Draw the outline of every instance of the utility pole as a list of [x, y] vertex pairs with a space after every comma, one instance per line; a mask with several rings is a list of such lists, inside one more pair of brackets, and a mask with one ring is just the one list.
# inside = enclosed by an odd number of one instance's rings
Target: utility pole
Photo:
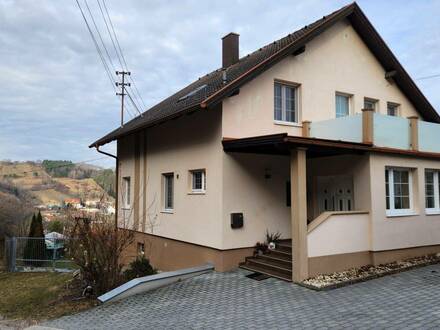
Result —
[[124, 96], [126, 95], [125, 91], [125, 87], [127, 86], [131, 86], [131, 84], [129, 83], [125, 83], [125, 75], [129, 75], [132, 74], [128, 71], [116, 71], [116, 75], [122, 75], [122, 82], [117, 82], [115, 83], [117, 87], [121, 86], [121, 91], [119, 94], [117, 91], [116, 95], [121, 96], [121, 127], [123, 127], [124, 123], [124, 118], [123, 120], [124, 114]]

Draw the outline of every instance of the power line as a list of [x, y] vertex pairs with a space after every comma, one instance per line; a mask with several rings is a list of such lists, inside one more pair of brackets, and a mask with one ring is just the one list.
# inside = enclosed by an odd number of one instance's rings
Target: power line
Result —
[[414, 80], [422, 80], [434, 78], [440, 77], [440, 74], [433, 74], [435, 75], [431, 75], [417, 78]]
[[[105, 11], [112, 30], [113, 32], [114, 39], [116, 42], [117, 47], [119, 50], [122, 59], [121, 64], [122, 67], [122, 61], [124, 62], [125, 66], [125, 70], [128, 71], [128, 66], [124, 55], [118, 39], [110, 16], [108, 10], [105, 0], [102, 0], [103, 6]], [[130, 81], [134, 84], [133, 85], [135, 92], [141, 101], [144, 108], [145, 109], [147, 108], [143, 99], [141, 95], [133, 78], [129, 77]], [[113, 43], [116, 53], [117, 51], [115, 44]], [[98, 2], [99, 4], [99, 0], [97, 0]]]
[[83, 18], [93, 42], [100, 58], [110, 82], [113, 89], [114, 90], [116, 90], [113, 81], [110, 71], [101, 51], [99, 46], [93, 33], [86, 18], [84, 13], [78, 0], [76, 0], [76, 2]]
[[[122, 68], [127, 68], [127, 64], [118, 40], [105, 3], [103, 0], [103, 5], [108, 17], [108, 21], [110, 24], [113, 35], [112, 34], [99, 1], [97, 0], [100, 11], [117, 57]], [[92, 29], [78, 0], [76, 0], [77, 4], [88, 30], [108, 77], [115, 92], [118, 95], [111, 72], [111, 70], [97, 39]], [[109, 51], [105, 44], [104, 39], [101, 33], [91, 10], [88, 4], [87, 0], [84, 0], [85, 5], [101, 44], [107, 56], [108, 61], [115, 72], [116, 71]], [[136, 101], [128, 90], [125, 90], [128, 96], [130, 101], [127, 105], [133, 106], [135, 114], [137, 111], [142, 117], [142, 114]], [[137, 117], [128, 107], [126, 107], [127, 113], [133, 118]], [[134, 80], [129, 76], [134, 85]], [[130, 87], [130, 84], [125, 84], [129, 87]]]
[[[99, 0], [97, 0], [98, 5], [104, 22], [108, 33], [110, 37], [112, 44], [114, 48], [119, 62], [122, 70], [123, 69], [124, 69], [121, 58], [118, 51], [117, 50], [114, 39], [111, 32], [110, 31], [108, 24], [103, 11], [100, 3]], [[126, 67], [125, 69], [127, 69]]]
[[128, 91], [127, 89], [126, 93], [129, 98], [129, 100], [130, 100], [132, 104], [140, 115], [142, 118], [143, 116], [143, 114], [142, 113], [137, 106], [133, 99], [131, 95]]
[[113, 71], [117, 71], [116, 70], [111, 59], [111, 57], [104, 42], [98, 27], [93, 16], [88, 4], [87, 0], [84, 0], [85, 3], [89, 14], [91, 18], [93, 24], [100, 40], [103, 47], [107, 55], [109, 61], [113, 69]]

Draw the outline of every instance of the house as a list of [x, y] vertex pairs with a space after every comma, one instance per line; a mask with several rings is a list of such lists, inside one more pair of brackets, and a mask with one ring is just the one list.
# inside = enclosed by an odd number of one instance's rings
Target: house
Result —
[[82, 208], [83, 207], [81, 203], [81, 199], [79, 198], [67, 198], [63, 200], [65, 207], [70, 207], [76, 209]]
[[[136, 232], [136, 244], [150, 247], [152, 263], [160, 269], [168, 270], [210, 262], [220, 271], [233, 269], [246, 260], [242, 267], [266, 273], [288, 280], [301, 281], [311, 276], [369, 264], [377, 264], [440, 251], [440, 117], [384, 42], [357, 4], [353, 3], [239, 59], [239, 35], [231, 33], [223, 38], [222, 67], [201, 78], [92, 144], [96, 148], [112, 141], [117, 141], [118, 200], [117, 215], [120, 224], [126, 224]], [[253, 257], [255, 243], [264, 241], [266, 230], [270, 233], [279, 232], [283, 235], [275, 250]]]

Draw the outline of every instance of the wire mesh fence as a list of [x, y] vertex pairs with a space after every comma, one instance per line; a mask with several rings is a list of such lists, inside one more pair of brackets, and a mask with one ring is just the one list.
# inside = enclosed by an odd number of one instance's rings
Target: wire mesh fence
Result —
[[17, 237], [13, 237], [5, 240], [5, 253], [8, 272], [9, 271], [13, 272], [18, 271], [54, 270], [61, 271], [66, 271], [73, 270], [77, 268], [75, 264], [68, 255], [68, 247], [69, 241], [65, 238], [57, 238], [53, 237], [49, 238]]

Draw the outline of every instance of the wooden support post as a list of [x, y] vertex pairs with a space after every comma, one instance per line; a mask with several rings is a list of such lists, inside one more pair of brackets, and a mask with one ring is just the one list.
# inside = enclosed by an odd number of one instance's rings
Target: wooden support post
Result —
[[410, 140], [409, 142], [410, 146], [410, 149], [416, 151], [418, 151], [419, 147], [418, 142], [418, 117], [416, 116], [411, 116], [407, 118], [409, 119]]
[[290, 175], [291, 177], [291, 219], [292, 241], [292, 280], [295, 282], [300, 282], [308, 278], [308, 262], [307, 239], [307, 217], [306, 176], [306, 150], [302, 148], [291, 149]]
[[372, 109], [362, 109], [362, 142], [365, 143], [370, 144], [374, 144], [374, 133], [373, 120], [374, 110]]
[[310, 137], [310, 127], [311, 121], [303, 121], [302, 124], [302, 136], [305, 137]]

